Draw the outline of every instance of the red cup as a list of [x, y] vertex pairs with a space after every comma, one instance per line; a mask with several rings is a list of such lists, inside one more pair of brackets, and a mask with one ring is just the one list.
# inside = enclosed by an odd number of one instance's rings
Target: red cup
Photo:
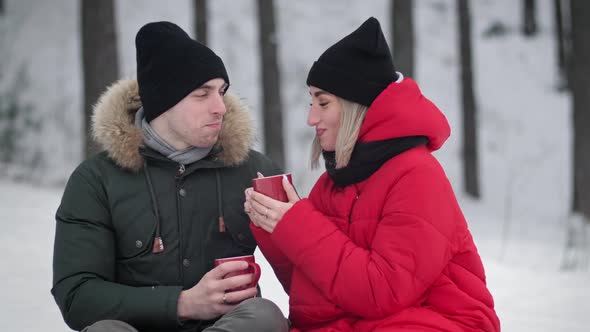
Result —
[[283, 174], [253, 179], [252, 183], [254, 191], [263, 194], [276, 200], [284, 202], [288, 202], [288, 198], [282, 183], [284, 175], [287, 177], [288, 181], [292, 184], [292, 177], [290, 173]]
[[245, 256], [239, 256], [223, 258], [215, 259], [214, 264], [216, 267], [223, 263], [233, 261], [244, 261], [248, 263], [248, 268], [243, 270], [231, 272], [223, 277], [226, 278], [240, 275], [251, 274], [255, 274], [251, 283], [246, 285], [229, 290], [227, 291], [232, 291], [241, 290], [249, 288], [256, 286], [260, 278], [261, 274], [261, 270], [259, 265], [255, 261], [255, 257], [252, 255], [247, 255]]

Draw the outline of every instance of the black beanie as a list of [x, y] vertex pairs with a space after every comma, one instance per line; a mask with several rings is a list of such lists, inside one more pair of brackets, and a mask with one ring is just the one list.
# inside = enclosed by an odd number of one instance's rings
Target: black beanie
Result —
[[168, 22], [155, 22], [144, 25], [138, 32], [135, 39], [136, 47], [137, 75], [140, 96], [146, 119], [149, 122], [169, 109], [193, 91], [211, 79], [222, 78], [229, 85], [229, 80], [226, 70], [222, 61], [212, 50], [188, 36], [188, 34], [175, 24]]
[[356, 30], [326, 50], [312, 66], [307, 78], [307, 85], [316, 87], [331, 93], [337, 96], [369, 107], [375, 98], [391, 83], [395, 81], [397, 77], [389, 48], [378, 21], [375, 17], [370, 17]]

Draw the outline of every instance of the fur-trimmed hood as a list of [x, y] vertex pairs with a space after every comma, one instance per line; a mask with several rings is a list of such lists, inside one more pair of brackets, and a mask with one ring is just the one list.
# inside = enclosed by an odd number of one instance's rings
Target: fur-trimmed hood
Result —
[[[143, 135], [141, 129], [135, 126], [135, 114], [141, 106], [139, 95], [137, 80], [120, 80], [109, 87], [99, 99], [95, 106], [92, 121], [92, 132], [94, 140], [104, 149], [117, 165], [125, 169], [136, 171], [142, 168], [143, 158], [138, 149], [143, 146]], [[254, 141], [254, 126], [247, 107], [237, 96], [227, 93], [224, 97], [224, 102], [227, 109], [218, 141], [214, 149], [219, 149], [218, 159], [228, 166], [237, 165], [245, 161]]]

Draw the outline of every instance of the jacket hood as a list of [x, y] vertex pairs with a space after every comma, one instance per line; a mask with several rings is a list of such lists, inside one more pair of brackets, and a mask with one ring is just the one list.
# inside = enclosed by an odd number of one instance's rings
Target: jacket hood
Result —
[[[120, 80], [108, 88], [99, 99], [94, 108], [92, 119], [92, 134], [95, 141], [107, 152], [109, 157], [119, 166], [125, 169], [135, 171], [141, 169], [143, 162], [143, 157], [140, 153], [139, 148], [144, 146], [141, 128], [135, 126], [135, 114], [141, 106], [137, 80]], [[254, 126], [246, 105], [235, 95], [228, 93], [224, 96], [224, 102], [227, 109], [219, 137], [214, 149], [220, 151], [216, 157], [227, 166], [237, 165], [245, 161], [254, 142]]]
[[405, 78], [399, 83], [392, 83], [377, 97], [369, 108], [359, 133], [359, 142], [377, 141], [410, 136], [425, 136], [429, 139], [428, 148], [433, 151], [439, 149], [449, 137], [451, 132], [449, 124], [443, 113], [429, 100], [423, 95], [415, 81], [410, 78]]

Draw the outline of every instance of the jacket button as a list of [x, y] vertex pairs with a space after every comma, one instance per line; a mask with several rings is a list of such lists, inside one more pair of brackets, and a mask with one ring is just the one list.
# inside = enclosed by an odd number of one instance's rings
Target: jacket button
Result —
[[138, 240], [135, 242], [135, 244], [137, 248], [141, 248], [143, 245], [142, 241]]
[[185, 197], [186, 195], [186, 190], [183, 188], [182, 187], [179, 191], [179, 195], [182, 197]]
[[245, 236], [241, 233], [240, 232], [237, 236], [240, 241], [243, 241], [245, 238]]
[[188, 268], [190, 266], [190, 262], [189, 260], [185, 258], [182, 263], [185, 268]]

